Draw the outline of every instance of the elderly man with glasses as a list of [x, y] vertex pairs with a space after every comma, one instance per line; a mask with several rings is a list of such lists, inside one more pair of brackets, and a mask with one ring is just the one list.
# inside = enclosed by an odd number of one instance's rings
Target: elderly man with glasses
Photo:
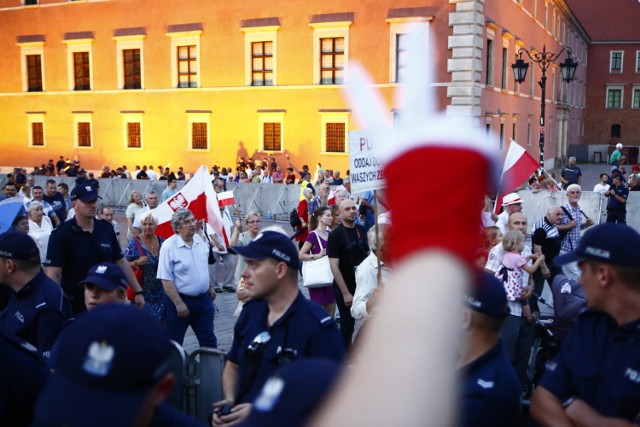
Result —
[[[585, 221], [583, 221], [583, 213], [578, 203], [581, 197], [581, 187], [577, 184], [570, 184], [566, 190], [566, 194], [568, 201], [562, 208], [564, 215], [557, 228], [562, 239], [560, 255], [576, 250], [580, 240], [580, 231], [593, 225], [593, 221], [585, 216]], [[577, 280], [581, 274], [579, 269], [577, 263], [569, 263], [562, 266], [563, 273], [568, 279]]]
[[209, 272], [208, 268], [209, 246], [200, 235], [196, 234], [196, 221], [192, 213], [187, 209], [179, 209], [173, 214], [171, 222], [175, 234], [167, 239], [160, 248], [157, 278], [161, 280], [165, 293], [163, 302], [166, 310], [166, 327], [171, 339], [182, 345], [187, 327], [191, 326], [201, 347], [217, 348], [217, 340], [213, 329], [215, 290], [209, 283]]

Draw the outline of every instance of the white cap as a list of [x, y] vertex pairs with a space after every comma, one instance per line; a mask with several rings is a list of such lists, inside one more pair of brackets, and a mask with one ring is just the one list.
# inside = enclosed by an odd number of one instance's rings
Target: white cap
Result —
[[616, 148], [618, 149], [622, 149], [623, 147], [624, 146], [620, 143], [618, 143], [617, 145], [616, 143]]
[[519, 204], [523, 203], [519, 196], [515, 193], [511, 193], [504, 196], [502, 202], [502, 207], [507, 206], [515, 204]]

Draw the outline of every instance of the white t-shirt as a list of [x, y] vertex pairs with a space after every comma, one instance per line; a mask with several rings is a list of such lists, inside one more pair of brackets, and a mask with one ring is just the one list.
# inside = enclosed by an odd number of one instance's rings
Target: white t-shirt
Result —
[[603, 194], [609, 189], [610, 185], [609, 184], [605, 184], [599, 183], [594, 186], [593, 192], [597, 192], [601, 194]]

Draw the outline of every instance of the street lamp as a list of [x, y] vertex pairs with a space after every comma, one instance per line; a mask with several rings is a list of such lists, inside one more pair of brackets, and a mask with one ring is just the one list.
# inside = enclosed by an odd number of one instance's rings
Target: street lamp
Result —
[[555, 62], [563, 51], [567, 51], [567, 57], [564, 62], [560, 64], [562, 79], [567, 82], [571, 82], [574, 78], [578, 63], [571, 56], [572, 52], [570, 47], [565, 47], [556, 54], [546, 51], [545, 45], [542, 52], [531, 54], [527, 49], [523, 48], [518, 50], [519, 57], [512, 66], [514, 77], [516, 82], [520, 83], [524, 82], [529, 64], [522, 59], [522, 53], [525, 52], [532, 62], [537, 63], [542, 71], [542, 77], [538, 83], [541, 88], [541, 104], [540, 127], [539, 141], [540, 157], [540, 168], [544, 170], [544, 143], [545, 121], [545, 110], [546, 104], [545, 100], [546, 84], [546, 71], [551, 64]]

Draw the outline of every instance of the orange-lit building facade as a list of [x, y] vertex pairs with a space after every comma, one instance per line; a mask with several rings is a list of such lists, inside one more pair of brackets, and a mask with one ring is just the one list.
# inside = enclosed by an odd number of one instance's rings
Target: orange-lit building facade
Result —
[[0, 68], [5, 78], [0, 81], [0, 144], [4, 150], [2, 164], [29, 166], [62, 156], [79, 158], [86, 168], [97, 169], [105, 163], [111, 166], [143, 164], [183, 166], [189, 171], [201, 164], [232, 166], [239, 157], [275, 156], [283, 167], [288, 154], [295, 165], [322, 163], [326, 168], [348, 169], [348, 132], [358, 127], [342, 95], [342, 85], [349, 77], [349, 61], [362, 62], [388, 103], [390, 120], [402, 107], [393, 96], [404, 69], [404, 39], [408, 23], [420, 26], [432, 42], [431, 56], [436, 65], [436, 83], [440, 108], [466, 115], [507, 144], [512, 137], [537, 157], [538, 118], [540, 107], [539, 73], [531, 67], [526, 83], [515, 85], [511, 69], [518, 48], [558, 50], [569, 45], [581, 64], [575, 83], [562, 84], [558, 67], [548, 70], [545, 163], [549, 167], [566, 153], [566, 145], [580, 142], [584, 104], [588, 36], [562, 0], [406, 0], [384, 1], [328, 0], [318, 3], [275, 1], [259, 5], [235, 0], [224, 2], [185, 0], [178, 3], [159, 0], [0, 0], [0, 48]]

